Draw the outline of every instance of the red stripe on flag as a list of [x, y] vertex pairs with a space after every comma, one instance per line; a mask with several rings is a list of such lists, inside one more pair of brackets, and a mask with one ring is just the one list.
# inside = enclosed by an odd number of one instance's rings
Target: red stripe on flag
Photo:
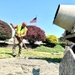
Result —
[[37, 17], [36, 17], [30, 21], [30, 23], [34, 23], [37, 22]]

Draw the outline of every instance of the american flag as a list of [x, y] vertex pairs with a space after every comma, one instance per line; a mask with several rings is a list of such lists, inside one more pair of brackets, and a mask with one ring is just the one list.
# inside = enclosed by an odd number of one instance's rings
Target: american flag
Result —
[[34, 23], [37, 22], [37, 17], [33, 18], [30, 22], [30, 23]]

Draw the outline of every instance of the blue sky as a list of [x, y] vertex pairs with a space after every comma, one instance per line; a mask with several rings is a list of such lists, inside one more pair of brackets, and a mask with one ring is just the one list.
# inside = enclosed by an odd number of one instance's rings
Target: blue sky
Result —
[[[61, 37], [64, 31], [65, 30], [53, 24], [54, 17], [58, 6], [59, 4], [66, 5], [73, 5], [75, 4], [75, 0], [0, 0], [0, 20], [2, 20], [8, 23], [9, 25], [11, 22], [15, 25], [19, 24], [25, 21], [27, 22], [27, 25], [35, 25], [39, 27], [44, 30], [46, 35], [56, 35], [57, 37]], [[31, 20], [36, 17], [37, 14], [37, 23], [30, 23]]]

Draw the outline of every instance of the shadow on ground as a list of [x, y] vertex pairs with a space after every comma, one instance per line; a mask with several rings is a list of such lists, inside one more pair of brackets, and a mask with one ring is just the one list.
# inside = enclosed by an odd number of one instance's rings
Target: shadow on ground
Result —
[[27, 59], [34, 59], [45, 60], [49, 63], [52, 62], [56, 62], [60, 63], [62, 59], [63, 58], [34, 58], [30, 57]]
[[3, 42], [1, 44], [0, 42], [0, 47], [6, 47], [10, 44]]

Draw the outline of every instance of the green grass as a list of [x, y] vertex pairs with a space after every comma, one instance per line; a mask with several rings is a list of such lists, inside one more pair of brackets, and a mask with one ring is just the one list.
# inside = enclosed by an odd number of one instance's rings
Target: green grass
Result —
[[[64, 48], [59, 45], [58, 45], [53, 48], [48, 47], [44, 46], [39, 46], [36, 48], [32, 49], [28, 49], [28, 51], [24, 49], [22, 51], [22, 55], [23, 57], [28, 56], [30, 58], [35, 58], [39, 59], [37, 58], [41, 59], [45, 59], [49, 61], [50, 60], [54, 61], [56, 60], [59, 61], [61, 60], [63, 56]], [[12, 48], [0, 48], [0, 58], [13, 58], [12, 53]], [[18, 56], [18, 50], [17, 48], [16, 53]], [[55, 60], [54, 60], [54, 59], [55, 59]]]

